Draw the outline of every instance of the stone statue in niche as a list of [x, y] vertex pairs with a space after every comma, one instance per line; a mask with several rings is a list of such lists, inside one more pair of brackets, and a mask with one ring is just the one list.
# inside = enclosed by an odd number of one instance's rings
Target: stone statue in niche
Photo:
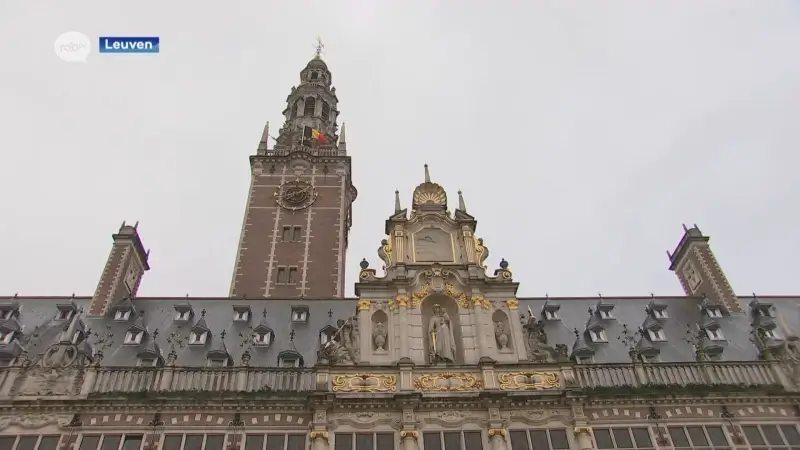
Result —
[[495, 335], [499, 350], [501, 351], [508, 350], [509, 336], [507, 328], [505, 324], [501, 321], [495, 321], [494, 328], [495, 326]]
[[452, 322], [448, 314], [438, 303], [433, 306], [433, 316], [430, 320], [428, 328], [429, 340], [429, 353], [430, 361], [433, 365], [439, 362], [454, 362], [456, 353], [455, 342], [452, 327]]
[[346, 320], [338, 319], [337, 324], [338, 328], [336, 332], [318, 351], [318, 360], [327, 362], [333, 365], [357, 363], [360, 355], [357, 346], [357, 337], [354, 331], [354, 325], [356, 321], [353, 317]]
[[374, 350], [378, 352], [386, 352], [386, 345], [387, 335], [386, 328], [383, 322], [376, 322], [373, 331], [373, 335]]
[[525, 342], [528, 359], [535, 362], [554, 362], [557, 358], [558, 354], [553, 347], [548, 345], [548, 340], [542, 322], [531, 317], [524, 326], [526, 337]]

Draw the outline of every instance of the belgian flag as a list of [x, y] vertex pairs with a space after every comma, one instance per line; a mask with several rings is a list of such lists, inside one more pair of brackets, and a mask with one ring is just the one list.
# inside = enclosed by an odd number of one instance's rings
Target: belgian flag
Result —
[[320, 143], [324, 144], [329, 142], [326, 136], [323, 131], [306, 126], [305, 125], [303, 132], [303, 140], [304, 144], [313, 142]]

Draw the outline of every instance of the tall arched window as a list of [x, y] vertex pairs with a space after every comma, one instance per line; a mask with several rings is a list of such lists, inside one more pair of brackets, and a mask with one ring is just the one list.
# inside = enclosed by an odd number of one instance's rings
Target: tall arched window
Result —
[[330, 106], [326, 103], [328, 102], [323, 101], [322, 105], [322, 109], [321, 116], [324, 120], [328, 120], [329, 118], [330, 110]]
[[305, 99], [304, 111], [303, 114], [305, 116], [311, 117], [314, 115], [316, 102], [314, 98], [313, 97], [309, 97]]

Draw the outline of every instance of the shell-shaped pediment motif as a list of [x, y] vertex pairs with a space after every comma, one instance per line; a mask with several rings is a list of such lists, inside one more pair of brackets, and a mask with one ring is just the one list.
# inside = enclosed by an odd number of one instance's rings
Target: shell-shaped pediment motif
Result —
[[441, 205], [443, 206], [447, 204], [447, 195], [443, 187], [438, 184], [429, 182], [422, 183], [415, 190], [413, 196], [413, 201], [415, 205]]

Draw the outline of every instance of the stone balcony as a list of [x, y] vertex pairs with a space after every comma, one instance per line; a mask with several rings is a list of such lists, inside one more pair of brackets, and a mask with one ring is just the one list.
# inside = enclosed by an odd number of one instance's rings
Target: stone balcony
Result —
[[410, 362], [389, 366], [318, 366], [311, 368], [266, 368], [245, 366], [225, 368], [209, 368], [169, 366], [163, 367], [109, 367], [93, 364], [81, 369], [67, 388], [55, 389], [54, 384], [70, 375], [51, 372], [44, 375], [34, 367], [11, 366], [0, 370], [0, 397], [8, 400], [79, 399], [134, 395], [149, 397], [214, 394], [215, 398], [250, 393], [275, 394], [329, 393], [345, 398], [367, 394], [390, 397], [395, 394], [412, 393], [434, 396], [482, 394], [490, 392], [520, 395], [535, 391], [537, 395], [561, 394], [565, 391], [588, 394], [597, 393], [633, 394], [673, 389], [673, 392], [797, 392], [800, 388], [793, 379], [790, 367], [776, 361], [667, 363], [596, 364], [577, 365], [571, 363], [512, 365], [500, 364], [490, 361], [476, 366], [416, 366]]

